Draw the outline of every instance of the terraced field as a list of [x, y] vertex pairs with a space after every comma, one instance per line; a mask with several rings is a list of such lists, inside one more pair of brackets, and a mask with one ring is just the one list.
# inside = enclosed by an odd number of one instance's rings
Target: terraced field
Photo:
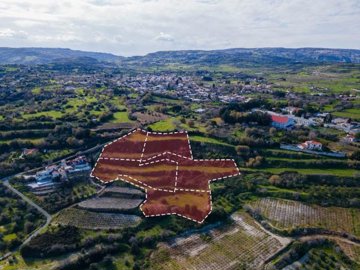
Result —
[[106, 197], [103, 197], [99, 198], [94, 198], [83, 201], [78, 204], [79, 207], [82, 208], [90, 210], [103, 211], [101, 210], [108, 211], [118, 211], [132, 209], [138, 207], [143, 200], [144, 199], [136, 199], [116, 198]]
[[74, 208], [67, 208], [59, 213], [52, 222], [56, 224], [69, 225], [84, 229], [91, 229], [95, 230], [102, 229], [116, 229], [123, 228], [136, 225], [140, 222], [141, 218], [137, 216], [133, 215], [120, 214], [116, 213], [103, 213], [93, 212], [85, 210]]
[[153, 259], [151, 269], [158, 270], [178, 270], [186, 269], [209, 270], [236, 269], [258, 269], [263, 265], [264, 261], [279, 250], [289, 242], [286, 238], [274, 237], [266, 232], [247, 214], [243, 213], [233, 215], [234, 225], [225, 226], [220, 229], [212, 229], [206, 235], [198, 233], [183, 237], [179, 237], [168, 243], [162, 245], [156, 253], [152, 257]]
[[264, 198], [248, 204], [252, 209], [259, 213], [275, 227], [281, 229], [286, 229], [284, 230], [299, 228], [321, 228], [333, 231], [349, 233], [359, 237], [360, 235], [360, 209], [354, 209], [335, 207], [324, 207], [313, 205], [308, 205], [300, 202], [294, 201], [270, 198]]

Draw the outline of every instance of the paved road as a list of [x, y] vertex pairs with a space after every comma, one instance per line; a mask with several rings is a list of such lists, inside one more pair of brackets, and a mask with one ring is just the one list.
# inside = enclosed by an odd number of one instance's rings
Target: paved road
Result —
[[46, 217], [46, 223], [42, 226], [30, 234], [20, 247], [25, 245], [26, 244], [33, 238], [39, 234], [41, 230], [49, 225], [51, 221], [52, 217], [50, 214], [23, 194], [17, 190], [9, 183], [9, 179], [5, 179], [3, 183], [4, 185], [5, 186], [20, 197], [26, 202], [36, 209], [43, 215]]
[[[46, 219], [46, 223], [42, 226], [30, 234], [19, 247], [1, 257], [0, 256], [0, 261], [12, 255], [12, 253], [28, 243], [32, 239], [38, 235], [42, 230], [43, 229], [49, 225], [52, 219], [52, 216], [45, 210], [37, 204], [13, 187], [9, 182], [10, 179], [21, 175], [25, 173], [29, 173], [45, 168], [43, 167], [37, 167], [39, 168], [34, 168], [28, 171], [9, 176], [4, 178], [0, 179], [0, 184], [2, 181], [2, 184], [8, 188], [29, 204], [39, 211], [42, 215], [44, 215]], [[79, 155], [82, 155], [97, 151], [98, 150], [102, 148], [106, 143], [105, 143], [98, 145], [86, 150], [75, 153], [63, 158], [64, 159], [70, 159], [75, 157]], [[57, 161], [52, 164], [56, 164], [61, 162], [61, 160]]]

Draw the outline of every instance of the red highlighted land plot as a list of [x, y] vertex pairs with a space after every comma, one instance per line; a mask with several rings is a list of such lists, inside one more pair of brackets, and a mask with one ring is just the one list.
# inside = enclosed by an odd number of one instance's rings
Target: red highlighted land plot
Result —
[[146, 199], [140, 207], [145, 216], [159, 216], [175, 214], [200, 223], [204, 221], [212, 209], [210, 182], [234, 176], [239, 175], [239, 170], [234, 160], [228, 159], [205, 160], [193, 159], [189, 138], [187, 132], [160, 133], [148, 132], [138, 129], [106, 145], [103, 150], [91, 174], [92, 176], [105, 183], [122, 180], [145, 190], [146, 194]]

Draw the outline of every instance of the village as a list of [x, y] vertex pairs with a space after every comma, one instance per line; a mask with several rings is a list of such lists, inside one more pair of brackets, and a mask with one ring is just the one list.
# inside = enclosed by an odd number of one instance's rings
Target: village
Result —
[[[356, 136], [360, 131], [360, 122], [351, 121], [351, 119], [337, 117], [333, 119], [329, 119], [329, 113], [316, 113], [312, 116], [308, 118], [300, 117], [294, 115], [294, 111], [295, 112], [301, 108], [287, 107], [282, 110], [283, 112], [282, 114], [276, 113], [272, 111], [263, 111], [270, 115], [272, 120], [272, 126], [276, 128], [289, 130], [296, 127], [317, 127], [322, 126], [326, 128], [331, 128], [335, 129], [340, 130], [346, 133], [346, 136], [342, 137], [340, 141], [350, 144], [360, 141]], [[295, 148], [291, 147], [287, 147], [283, 145], [282, 148], [290, 150], [309, 150], [322, 151], [322, 144], [314, 140], [301, 143]], [[345, 153], [330, 153], [330, 155], [334, 155], [340, 157], [345, 157]]]

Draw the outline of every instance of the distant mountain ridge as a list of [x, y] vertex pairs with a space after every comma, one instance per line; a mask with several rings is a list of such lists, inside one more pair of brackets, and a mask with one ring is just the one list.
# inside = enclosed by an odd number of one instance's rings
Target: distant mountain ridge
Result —
[[94, 52], [57, 48], [12, 48], [0, 47], [0, 64], [24, 64], [29, 65], [55, 63], [58, 61], [73, 61], [79, 59], [91, 58], [97, 61], [131, 66], [135, 65], [148, 66], [164, 65], [178, 63], [178, 64], [201, 65], [219, 65], [223, 64], [236, 65], [265, 65], [297, 63], [310, 63], [314, 64], [325, 63], [360, 63], [360, 50], [350, 49], [305, 48], [290, 49], [288, 48], [239, 48], [219, 50], [212, 50], [208, 51], [202, 50], [162, 51], [147, 54], [144, 56], [123, 57], [108, 53]]
[[178, 51], [164, 51], [151, 53], [142, 57], [134, 57], [126, 58], [125, 61], [135, 61], [141, 63], [150, 65], [175, 63], [188, 64], [212, 64], [216, 65], [223, 64], [242, 65], [250, 64], [254, 65], [301, 63], [312, 63], [316, 64], [321, 63], [360, 63], [360, 50], [346, 49], [307, 48], [290, 49], [286, 48], [255, 48], [251, 49], [236, 48], [232, 49], [207, 51], [198, 50]]
[[0, 64], [26, 64], [30, 65], [37, 64], [46, 64], [55, 62], [58, 60], [82, 58], [92, 58], [98, 61], [116, 63], [123, 59], [123, 57], [114, 55], [109, 53], [91, 52], [61, 48], [18, 48], [0, 47]]

